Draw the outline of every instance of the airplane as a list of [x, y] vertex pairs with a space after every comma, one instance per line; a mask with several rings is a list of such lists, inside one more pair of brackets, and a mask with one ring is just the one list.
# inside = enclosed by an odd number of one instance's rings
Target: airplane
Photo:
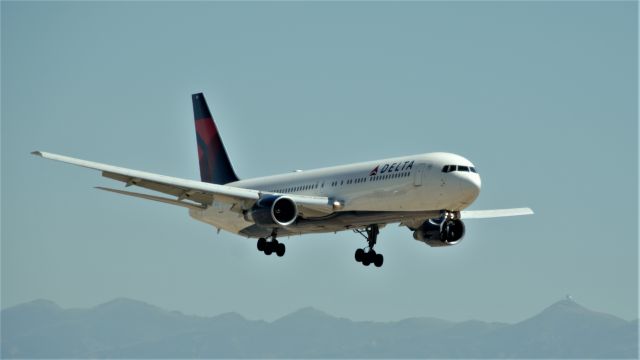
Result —
[[463, 220], [534, 214], [530, 208], [519, 208], [488, 210], [463, 210], [471, 205], [481, 192], [481, 178], [473, 163], [461, 156], [452, 153], [438, 152], [391, 158], [241, 180], [234, 171], [203, 93], [197, 93], [192, 96], [200, 174], [200, 181], [179, 178], [104, 164], [41, 151], [33, 151], [33, 155], [100, 171], [104, 177], [125, 183], [125, 187], [137, 186], [172, 196], [167, 197], [103, 187], [95, 188], [114, 193], [178, 206], [188, 209], [190, 216], [196, 220], [212, 225], [216, 228], [257, 240], [257, 249], [267, 255], [274, 253], [279, 257], [285, 254], [285, 245], [277, 238], [314, 233], [333, 233], [350, 229], [366, 238], [367, 246], [355, 250], [355, 260], [365, 266], [383, 266], [384, 256], [374, 250], [380, 229], [389, 224], [398, 223], [413, 232], [413, 238], [434, 248], [459, 244], [466, 232]]

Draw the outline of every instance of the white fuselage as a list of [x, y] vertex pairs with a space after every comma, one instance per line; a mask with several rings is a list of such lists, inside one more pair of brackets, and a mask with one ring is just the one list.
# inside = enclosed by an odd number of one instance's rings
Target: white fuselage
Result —
[[[229, 186], [254, 189], [277, 194], [296, 194], [328, 197], [341, 205], [339, 211], [419, 211], [440, 210], [459, 211], [469, 206], [479, 195], [481, 180], [472, 163], [464, 157], [449, 153], [429, 153], [424, 154], [379, 160], [289, 173], [243, 180], [227, 184]], [[253, 224], [237, 212], [231, 211], [228, 204], [214, 201], [211, 206], [203, 210], [190, 210], [191, 216], [198, 220], [208, 223], [222, 229], [236, 233]], [[459, 166], [462, 170], [443, 172], [444, 167], [450, 165]], [[323, 214], [307, 213], [305, 217], [312, 218]]]

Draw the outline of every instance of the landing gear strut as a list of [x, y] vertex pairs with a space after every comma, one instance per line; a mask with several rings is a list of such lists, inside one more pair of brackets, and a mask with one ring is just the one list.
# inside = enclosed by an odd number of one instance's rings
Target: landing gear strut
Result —
[[355, 251], [355, 260], [361, 263], [365, 266], [369, 266], [372, 262], [376, 267], [382, 267], [384, 259], [382, 254], [376, 253], [373, 249], [377, 241], [377, 236], [379, 233], [379, 227], [376, 223], [368, 226], [365, 230], [358, 229], [354, 231], [362, 235], [367, 240], [368, 244], [368, 251], [365, 251], [365, 249], [360, 248]]
[[274, 229], [270, 237], [271, 241], [268, 242], [266, 238], [259, 238], [257, 242], [257, 249], [262, 252], [266, 255], [270, 255], [275, 252], [278, 257], [282, 257], [285, 254], [286, 248], [284, 244], [279, 242], [276, 238], [277, 234]]

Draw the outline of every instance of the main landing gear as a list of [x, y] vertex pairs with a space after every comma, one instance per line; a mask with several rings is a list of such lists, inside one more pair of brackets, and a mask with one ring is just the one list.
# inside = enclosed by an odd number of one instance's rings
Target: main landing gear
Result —
[[259, 238], [257, 242], [257, 249], [262, 252], [266, 255], [270, 255], [275, 252], [278, 257], [282, 257], [285, 253], [286, 248], [284, 244], [279, 242], [276, 238], [277, 235], [275, 230], [270, 237], [273, 240], [269, 241], [265, 238]]
[[365, 266], [368, 266], [373, 263], [377, 267], [382, 267], [384, 259], [382, 254], [376, 253], [373, 248], [377, 241], [377, 236], [379, 233], [379, 227], [376, 223], [368, 226], [365, 230], [358, 229], [354, 231], [362, 235], [367, 240], [368, 244], [368, 251], [365, 251], [365, 249], [360, 248], [355, 251], [355, 260], [361, 263]]

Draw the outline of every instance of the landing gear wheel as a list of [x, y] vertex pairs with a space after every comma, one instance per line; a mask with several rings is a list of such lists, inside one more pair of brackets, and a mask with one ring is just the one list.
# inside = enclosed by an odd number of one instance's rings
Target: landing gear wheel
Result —
[[373, 262], [376, 267], [381, 267], [383, 264], [384, 259], [382, 254], [377, 254], [374, 256], [374, 260]]
[[274, 242], [266, 242], [265, 245], [264, 251], [265, 255], [271, 255], [271, 254], [275, 249]]
[[257, 242], [257, 249], [262, 252], [263, 251], [265, 250], [266, 243], [266, 239], [264, 238], [259, 238]]
[[355, 258], [356, 262], [362, 262], [365, 255], [365, 253], [363, 249], [360, 248], [355, 251]]
[[282, 257], [285, 253], [285, 251], [286, 249], [284, 244], [282, 243], [276, 243], [275, 246], [275, 250], [276, 254], [278, 257]]
[[367, 252], [364, 257], [362, 261], [362, 265], [367, 266], [369, 266], [371, 263], [371, 257], [370, 257]]

